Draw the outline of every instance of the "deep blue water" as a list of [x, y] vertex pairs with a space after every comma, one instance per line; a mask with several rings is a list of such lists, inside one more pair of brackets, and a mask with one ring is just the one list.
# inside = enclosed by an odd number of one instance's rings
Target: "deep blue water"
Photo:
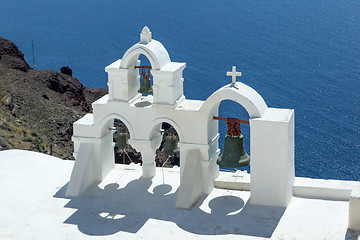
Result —
[[[63, 66], [69, 65], [73, 70], [73, 75], [88, 87], [106, 87], [107, 78], [104, 67], [121, 57], [129, 47], [138, 42], [141, 29], [146, 25], [151, 29], [154, 39], [161, 41], [167, 49], [172, 61], [186, 62], [187, 66], [184, 72], [184, 91], [187, 98], [204, 100], [219, 88], [232, 80], [224, 75], [234, 65], [244, 74], [239, 80], [251, 86], [262, 95], [269, 107], [288, 108], [295, 109], [296, 130], [295, 135], [295, 149], [296, 175], [317, 178], [360, 180], [360, 116], [359, 105], [360, 89], [360, 2], [356, 0], [326, 0], [308, 1], [287, 0], [271, 1], [266, 0], [178, 1], [168, 1], [164, 0], [150, 1], [110, 0], [106, 1], [84, 0], [55, 0], [51, 1], [39, 0], [2, 0], [0, 10], [0, 35], [13, 41], [20, 47], [28, 62], [32, 65], [31, 41], [34, 39], [37, 69], [53, 69], [58, 70]], [[247, 114], [241, 106], [225, 100], [220, 107], [220, 115], [247, 118]], [[248, 144], [249, 131], [248, 126], [243, 126], [243, 132]], [[226, 129], [222, 123], [220, 128], [223, 139]]]

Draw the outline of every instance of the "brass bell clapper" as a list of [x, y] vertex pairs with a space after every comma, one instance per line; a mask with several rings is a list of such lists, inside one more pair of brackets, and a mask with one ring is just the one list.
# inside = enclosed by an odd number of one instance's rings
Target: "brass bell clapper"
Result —
[[223, 152], [221, 156], [217, 160], [217, 164], [222, 167], [233, 168], [238, 168], [246, 166], [250, 164], [250, 156], [246, 153], [243, 142], [243, 135], [241, 134], [240, 123], [249, 124], [249, 121], [240, 120], [236, 118], [226, 118], [218, 117], [214, 116], [213, 119], [222, 121], [226, 121], [226, 124], [228, 128], [227, 134], [225, 138], [225, 142]]
[[[150, 69], [153, 67], [149, 66], [137, 66], [133, 67], [136, 69], [137, 68], [141, 69], [141, 71], [142, 79], [140, 89], [139, 88], [138, 92], [144, 94], [149, 94], [153, 93], [153, 90], [151, 85], [150, 74]], [[147, 72], [146, 70], [147, 68]]]

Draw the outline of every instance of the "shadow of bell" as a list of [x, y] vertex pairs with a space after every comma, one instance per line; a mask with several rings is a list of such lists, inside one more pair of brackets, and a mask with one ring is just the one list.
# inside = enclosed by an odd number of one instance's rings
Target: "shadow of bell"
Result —
[[222, 216], [231, 215], [235, 213], [244, 207], [245, 203], [244, 203], [243, 199], [240, 198], [235, 196], [227, 195], [229, 196], [223, 196], [215, 198], [210, 201], [208, 205], [211, 210], [211, 214], [214, 215]]
[[164, 184], [156, 186], [153, 190], [153, 193], [156, 195], [165, 195], [171, 191], [172, 190], [172, 186], [168, 184]]

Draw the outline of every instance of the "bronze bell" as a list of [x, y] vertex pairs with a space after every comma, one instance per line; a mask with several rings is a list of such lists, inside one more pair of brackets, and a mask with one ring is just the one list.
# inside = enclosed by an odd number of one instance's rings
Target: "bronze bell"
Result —
[[162, 153], [167, 157], [174, 154], [178, 155], [180, 152], [178, 145], [178, 142], [175, 135], [170, 135], [166, 136], [163, 149], [162, 148]]
[[149, 75], [150, 74], [144, 74], [142, 80], [140, 90], [139, 88], [138, 92], [144, 94], [148, 94], [153, 93], [153, 90], [151, 85], [151, 81]]
[[119, 133], [117, 138], [116, 147], [118, 147], [118, 149], [124, 149], [128, 147], [129, 145], [127, 141], [128, 138], [126, 133], [124, 132], [120, 132], [122, 133]]
[[249, 165], [250, 159], [249, 155], [246, 152], [243, 143], [243, 135], [240, 134], [239, 136], [232, 136], [226, 135], [225, 140], [224, 149], [222, 155], [218, 158], [217, 163], [219, 166], [223, 167], [234, 168], [238, 168], [243, 167]]

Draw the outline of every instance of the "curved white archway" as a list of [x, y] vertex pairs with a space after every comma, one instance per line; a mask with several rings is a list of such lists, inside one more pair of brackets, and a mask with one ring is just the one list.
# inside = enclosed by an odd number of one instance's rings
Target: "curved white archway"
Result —
[[159, 42], [155, 40], [151, 40], [150, 42], [146, 44], [138, 43], [133, 46], [127, 50], [123, 57], [121, 61], [120, 68], [127, 69], [132, 65], [136, 65], [137, 62], [136, 62], [140, 54], [142, 54], [146, 56], [149, 60], [151, 64], [153, 70], [159, 70], [166, 65], [171, 62], [169, 55], [167, 51], [163, 45]]
[[214, 108], [218, 107], [221, 101], [226, 100], [230, 100], [234, 101], [238, 103], [244, 107], [248, 113], [250, 118], [255, 118], [262, 117], [265, 113], [268, 108], [264, 100], [255, 90], [248, 86], [240, 82], [236, 82], [235, 86], [227, 85], [221, 88], [214, 93], [209, 97], [207, 99], [200, 109], [200, 111], [210, 114], [214, 113]]
[[146, 135], [149, 140], [150, 140], [156, 130], [154, 130], [155, 126], [156, 126], [165, 122], [172, 125], [175, 129], [179, 137], [179, 141], [181, 142], [184, 138], [183, 137], [183, 133], [181, 130], [181, 129], [178, 124], [169, 118], [165, 117], [160, 117], [155, 119], [148, 125]]
[[132, 126], [129, 121], [122, 116], [119, 115], [115, 113], [113, 113], [104, 117], [99, 123], [101, 131], [101, 135], [103, 136], [107, 131], [108, 133], [108, 129], [106, 129], [107, 125], [107, 123], [111, 120], [118, 119], [124, 123], [124, 124], [127, 128], [129, 132], [130, 136], [130, 138], [134, 138], [135, 137], [135, 133]]

